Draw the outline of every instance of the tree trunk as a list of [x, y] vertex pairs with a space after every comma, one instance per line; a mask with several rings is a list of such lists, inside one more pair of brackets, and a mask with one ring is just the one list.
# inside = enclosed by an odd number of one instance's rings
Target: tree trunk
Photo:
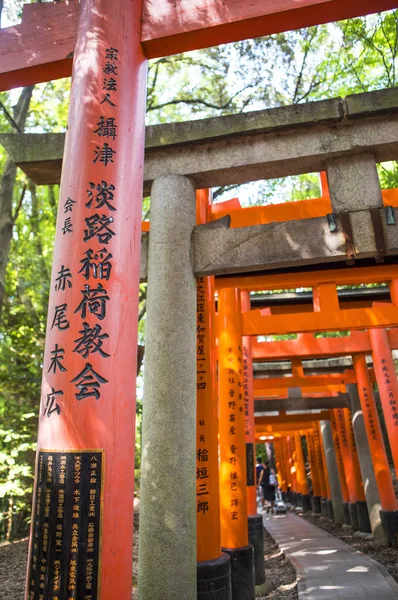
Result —
[[[0, 317], [2, 309], [4, 296], [6, 271], [8, 262], [14, 222], [13, 209], [13, 195], [16, 178], [16, 167], [12, 160], [8, 158], [5, 163], [0, 183]], [[19, 129], [23, 131], [27, 116], [30, 102], [33, 90], [33, 86], [23, 88], [17, 104], [14, 108], [14, 120]]]

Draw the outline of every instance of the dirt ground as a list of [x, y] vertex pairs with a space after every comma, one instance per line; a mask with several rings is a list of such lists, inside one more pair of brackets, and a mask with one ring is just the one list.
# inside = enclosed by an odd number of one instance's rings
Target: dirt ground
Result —
[[[25, 581], [28, 544], [28, 540], [24, 539], [13, 543], [0, 545], [0, 600], [23, 600]], [[296, 587], [296, 577], [294, 569], [280, 552], [270, 536], [264, 531], [265, 541], [265, 558], [267, 582], [272, 585], [271, 591], [260, 600], [294, 600], [298, 599]], [[134, 546], [133, 579], [133, 587], [132, 600], [137, 600], [138, 554], [138, 538], [136, 534]]]
[[260, 600], [298, 600], [295, 570], [278, 548], [269, 534], [264, 529], [264, 552], [266, 576], [266, 581], [271, 587], [270, 592]]

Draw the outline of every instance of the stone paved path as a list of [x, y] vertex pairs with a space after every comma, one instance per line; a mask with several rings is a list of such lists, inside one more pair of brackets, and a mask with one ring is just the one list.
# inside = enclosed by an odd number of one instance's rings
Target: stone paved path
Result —
[[375, 561], [339, 540], [294, 514], [274, 516], [264, 515], [264, 526], [293, 565], [297, 571], [299, 600], [398, 600], [398, 586], [385, 569]]

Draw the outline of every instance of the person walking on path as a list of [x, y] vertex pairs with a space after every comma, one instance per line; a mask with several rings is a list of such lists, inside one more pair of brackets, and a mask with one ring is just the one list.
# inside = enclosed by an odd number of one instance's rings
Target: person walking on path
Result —
[[264, 508], [265, 501], [262, 487], [261, 486], [260, 482], [265, 468], [261, 457], [257, 457], [256, 459], [257, 463], [256, 468], [256, 480], [257, 486], [261, 500], [262, 506]]
[[[277, 483], [277, 481], [274, 469], [270, 467], [268, 462], [266, 462], [265, 467], [261, 472], [259, 480], [259, 484], [262, 488], [264, 501], [263, 506], [263, 511], [266, 507], [268, 513], [274, 509], [275, 501], [275, 490]], [[267, 503], [265, 507], [265, 502]]]

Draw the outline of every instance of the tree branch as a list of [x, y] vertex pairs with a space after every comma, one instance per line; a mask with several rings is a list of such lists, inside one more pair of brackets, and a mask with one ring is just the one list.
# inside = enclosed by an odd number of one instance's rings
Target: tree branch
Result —
[[16, 208], [13, 216], [12, 219], [13, 224], [15, 224], [20, 212], [20, 210], [22, 206], [26, 191], [27, 187], [26, 183], [25, 183], [22, 189], [19, 201]]

